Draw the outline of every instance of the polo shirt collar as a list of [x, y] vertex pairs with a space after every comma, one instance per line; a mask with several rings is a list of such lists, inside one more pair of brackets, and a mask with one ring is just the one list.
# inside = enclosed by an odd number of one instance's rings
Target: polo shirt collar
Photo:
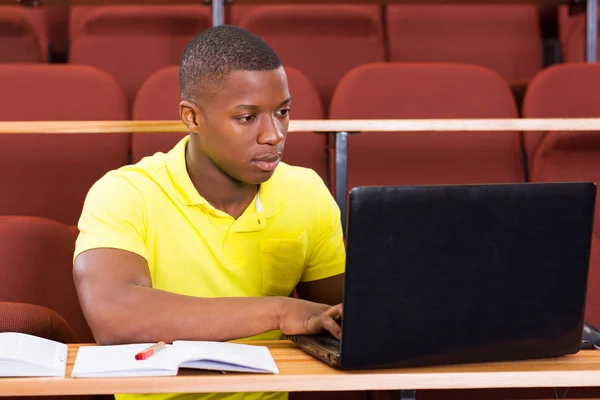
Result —
[[[264, 214], [265, 218], [268, 218], [278, 214], [282, 210], [284, 205], [282, 201], [277, 194], [277, 190], [275, 186], [275, 174], [277, 174], [278, 169], [276, 169], [274, 174], [269, 180], [265, 182], [260, 185], [257, 200], [259, 205], [262, 206], [262, 211]], [[260, 211], [257, 206], [257, 211], [260, 212]]]
[[[192, 182], [187, 171], [185, 155], [186, 153], [186, 147], [189, 141], [189, 134], [179, 142], [172, 150], [167, 153], [166, 160], [166, 167], [174, 188], [176, 192], [177, 198], [182, 204], [190, 206], [206, 205], [211, 206], [198, 192]], [[257, 196], [258, 206], [256, 212], [264, 212], [265, 219], [278, 214], [283, 208], [283, 204], [280, 198], [277, 196], [275, 188], [273, 188], [273, 178], [277, 172], [277, 168], [275, 174], [266, 182], [260, 185], [258, 197]]]
[[192, 182], [187, 171], [186, 162], [186, 147], [189, 141], [189, 134], [179, 142], [177, 144], [173, 149], [169, 151], [166, 157], [166, 164], [167, 170], [176, 192], [177, 198], [182, 204], [190, 206], [208, 204], [206, 200], [199, 194]]

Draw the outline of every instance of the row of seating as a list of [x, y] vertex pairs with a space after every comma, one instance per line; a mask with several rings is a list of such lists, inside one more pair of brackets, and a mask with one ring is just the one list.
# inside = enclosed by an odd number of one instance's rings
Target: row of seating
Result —
[[[76, 236], [60, 223], [43, 218], [31, 217], [0, 217], [0, 281], [0, 331], [18, 331], [33, 334], [68, 343], [80, 342], [89, 343], [95, 341], [82, 313], [72, 278], [72, 258]], [[593, 236], [592, 241], [590, 270], [584, 318], [587, 322], [600, 327], [600, 238]], [[516, 398], [547, 398], [553, 392], [550, 388], [511, 393], [490, 390], [473, 392], [465, 391], [424, 391], [419, 393], [419, 397], [427, 400], [477, 398], [499, 399]], [[360, 392], [347, 393], [294, 394], [289, 397], [294, 400], [309, 399], [363, 399]], [[389, 399], [384, 393], [378, 393], [375, 399]], [[586, 394], [580, 393], [582, 399]]]
[[[434, 61], [472, 63], [492, 68], [513, 85], [522, 85], [543, 67], [543, 46], [537, 5], [398, 5], [297, 5], [234, 5], [228, 8], [228, 23], [239, 25], [260, 35], [278, 52], [287, 65], [300, 69], [313, 81], [324, 104], [328, 105], [336, 84], [350, 69], [364, 63], [388, 61], [425, 62]], [[174, 5], [115, 6], [74, 6], [62, 13], [57, 8], [27, 9], [16, 7], [0, 7], [0, 62], [39, 62], [48, 60], [46, 49], [52, 36], [55, 42], [69, 42], [68, 62], [96, 66], [114, 76], [124, 88], [128, 100], [132, 101], [141, 84], [150, 74], [163, 67], [177, 64], [185, 44], [196, 34], [212, 25], [210, 8], [206, 6]], [[584, 61], [585, 15], [569, 16], [568, 7], [564, 6], [558, 10], [561, 41], [564, 61]]]
[[[600, 181], [600, 138], [597, 133], [583, 132], [416, 132], [392, 133], [362, 133], [350, 135], [348, 150], [348, 188], [363, 185], [517, 182], [525, 181], [524, 171], [531, 181], [581, 180]], [[88, 188], [107, 171], [138, 160], [157, 151], [168, 151], [184, 134], [135, 133], [129, 134], [38, 134], [0, 135], [0, 182], [4, 191], [0, 201], [0, 215], [34, 215], [46, 217], [75, 226]], [[337, 87], [329, 112], [331, 119], [472, 118], [517, 118], [517, 109], [506, 82], [492, 71], [478, 66], [453, 64], [391, 63], [376, 63], [358, 67], [345, 76]], [[109, 75], [93, 67], [69, 65], [6, 65], [0, 65], [0, 85], [4, 92], [0, 98], [1, 120], [12, 121], [61, 120], [129, 120], [125, 97], [117, 82]], [[599, 117], [600, 64], [573, 63], [550, 67], [535, 77], [528, 89], [522, 112], [527, 118], [578, 117]], [[131, 116], [135, 120], [178, 120], [179, 87], [178, 66], [158, 71], [144, 83], [135, 100]], [[334, 154], [328, 135], [312, 133], [289, 133], [283, 161], [315, 169], [333, 188]], [[293, 98], [292, 119], [321, 119], [324, 114], [316, 90], [307, 77], [296, 69], [287, 68]], [[596, 232], [600, 230], [600, 213], [597, 214]]]

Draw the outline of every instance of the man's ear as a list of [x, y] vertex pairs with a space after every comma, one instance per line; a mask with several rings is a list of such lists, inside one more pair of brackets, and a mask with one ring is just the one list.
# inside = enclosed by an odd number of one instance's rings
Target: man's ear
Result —
[[187, 128], [189, 132], [194, 133], [198, 133], [198, 127], [201, 121], [202, 116], [198, 107], [194, 103], [190, 101], [184, 100], [179, 104], [180, 118], [181, 120]]

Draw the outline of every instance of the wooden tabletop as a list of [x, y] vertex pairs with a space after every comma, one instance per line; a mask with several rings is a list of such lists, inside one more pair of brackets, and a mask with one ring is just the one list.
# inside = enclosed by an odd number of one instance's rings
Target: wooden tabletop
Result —
[[233, 392], [274, 391], [342, 391], [365, 390], [423, 389], [480, 388], [553, 387], [591, 387], [600, 386], [600, 350], [586, 350], [573, 355], [550, 359], [422, 368], [356, 371], [344, 371], [333, 368], [309, 356], [289, 341], [266, 341], [251, 343], [268, 346], [280, 370], [278, 375], [209, 372], [194, 370], [181, 370], [177, 377], [100, 378], [86, 378], [72, 379], [70, 375], [79, 345], [69, 345], [69, 354], [66, 378], [0, 378], [0, 396], [56, 395], [132, 393]]

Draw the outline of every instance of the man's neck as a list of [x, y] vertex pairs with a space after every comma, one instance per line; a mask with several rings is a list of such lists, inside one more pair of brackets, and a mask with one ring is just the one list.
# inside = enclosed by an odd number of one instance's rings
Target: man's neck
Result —
[[235, 219], [239, 217], [253, 200], [258, 190], [258, 185], [253, 185], [237, 182], [218, 169], [207, 157], [193, 158], [186, 147], [186, 169], [194, 186], [200, 195], [210, 204], [214, 207], [230, 215]]

